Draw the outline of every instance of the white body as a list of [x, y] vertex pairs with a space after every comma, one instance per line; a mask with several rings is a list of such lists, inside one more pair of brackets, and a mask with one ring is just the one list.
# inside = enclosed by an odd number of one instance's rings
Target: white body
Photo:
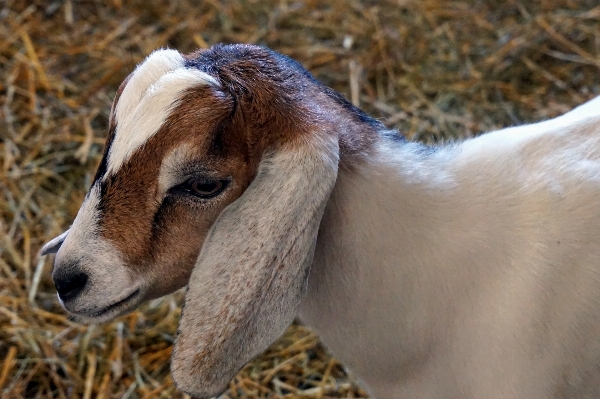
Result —
[[312, 327], [337, 357], [359, 376], [376, 398], [600, 398], [600, 97], [565, 115], [550, 121], [493, 132], [431, 154], [419, 154], [410, 145], [382, 147], [378, 155], [358, 172], [340, 171], [322, 220], [307, 295], [301, 307], [301, 319]]
[[270, 50], [252, 45], [218, 45], [185, 56], [173, 50], [154, 51], [121, 85], [113, 103], [105, 152], [91, 187], [71, 228], [44, 246], [42, 254], [56, 253], [53, 277], [62, 305], [73, 317], [86, 322], [105, 322], [134, 308], [142, 302], [188, 286], [170, 365], [174, 382], [179, 389], [197, 398], [211, 398], [226, 390], [237, 372], [278, 338], [298, 314], [378, 399], [507, 399], [600, 398], [600, 97], [563, 116], [546, 122], [498, 131], [437, 149], [391, 140], [385, 127], [312, 78], [300, 64]]

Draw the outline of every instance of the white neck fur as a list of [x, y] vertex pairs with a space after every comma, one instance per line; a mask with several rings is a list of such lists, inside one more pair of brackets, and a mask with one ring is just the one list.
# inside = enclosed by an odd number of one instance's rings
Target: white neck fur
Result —
[[[575, 358], [568, 345], [600, 328], [600, 318], [584, 317], [590, 306], [590, 298], [600, 301], [597, 285], [600, 253], [595, 240], [581, 241], [582, 237], [600, 237], [600, 207], [585, 206], [597, 202], [600, 168], [600, 118], [580, 109], [555, 120], [491, 133], [425, 154], [417, 145], [382, 142], [374, 159], [355, 171], [341, 170], [321, 224], [306, 298], [299, 313], [302, 321], [311, 326], [340, 360], [361, 377], [377, 398], [497, 397], [543, 397], [541, 386], [551, 387], [565, 370], [560, 368], [565, 359]], [[574, 334], [570, 327], [579, 316], [591, 321]], [[595, 365], [580, 362], [576, 365], [583, 373]], [[600, 349], [589, 358], [600, 358]], [[580, 278], [586, 272], [594, 279]]]

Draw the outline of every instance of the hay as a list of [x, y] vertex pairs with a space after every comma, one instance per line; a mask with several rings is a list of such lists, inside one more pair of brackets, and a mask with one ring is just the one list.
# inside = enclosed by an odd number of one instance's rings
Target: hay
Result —
[[[409, 138], [431, 142], [468, 136], [490, 129], [553, 117], [600, 93], [600, 9], [596, 0], [384, 1], [276, 1], [260, 0], [195, 2], [187, 0], [169, 2], [103, 1], [5, 0], [0, 7], [0, 320], [0, 387], [3, 398], [181, 398], [169, 376], [169, 358], [182, 296], [181, 292], [146, 304], [141, 309], [110, 324], [86, 327], [69, 321], [57, 303], [50, 277], [50, 260], [37, 258], [42, 242], [62, 231], [72, 221], [89, 185], [102, 150], [109, 107], [118, 83], [152, 50], [164, 45], [186, 51], [220, 42], [245, 42], [265, 44], [304, 63], [318, 79], [342, 92], [366, 110], [403, 131]], [[224, 397], [303, 397], [324, 398], [367, 397], [306, 328], [296, 324], [262, 356], [247, 366], [233, 381]]]

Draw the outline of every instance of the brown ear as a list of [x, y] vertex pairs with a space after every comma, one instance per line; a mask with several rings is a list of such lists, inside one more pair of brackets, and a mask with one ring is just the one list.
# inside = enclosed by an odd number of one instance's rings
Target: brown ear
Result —
[[174, 380], [179, 389], [197, 397], [209, 397], [221, 393], [239, 369], [263, 351], [282, 334], [296, 316], [298, 307], [305, 293], [318, 230], [325, 206], [336, 181], [339, 150], [337, 140], [332, 138], [313, 143], [303, 143], [301, 148], [288, 146], [266, 155], [260, 164], [257, 175], [243, 195], [224, 210], [208, 233], [190, 281], [172, 359], [172, 371]]

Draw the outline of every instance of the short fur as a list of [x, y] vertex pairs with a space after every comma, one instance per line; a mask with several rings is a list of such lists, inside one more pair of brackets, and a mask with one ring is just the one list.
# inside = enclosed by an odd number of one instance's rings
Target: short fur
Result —
[[[120, 87], [113, 108], [106, 150], [94, 183], [70, 231], [45, 245], [43, 253], [56, 252], [55, 279], [83, 271], [91, 276], [83, 292], [63, 304], [69, 312], [85, 321], [103, 321], [130, 310], [142, 301], [189, 284], [172, 361], [173, 379], [180, 389], [200, 398], [220, 393], [240, 368], [274, 341], [296, 315], [316, 331], [325, 343], [360, 379], [373, 396], [380, 398], [561, 398], [598, 399], [600, 391], [600, 97], [551, 121], [493, 132], [434, 150], [399, 138], [330, 89], [319, 84], [295, 61], [258, 46], [217, 46], [185, 56], [169, 50], [158, 51], [132, 73]], [[229, 183], [214, 199], [200, 199], [177, 190], [190, 178], [218, 179]], [[119, 135], [130, 135], [143, 113], [133, 111], [143, 103], [148, 116], [161, 113], [140, 146]], [[180, 79], [168, 96], [146, 97], [142, 94], [169, 75]], [[107, 286], [107, 270], [115, 271], [121, 280]], [[156, 62], [164, 67], [150, 68]]]
[[197, 70], [182, 68], [184, 61], [183, 57], [177, 52], [173, 50], [156, 51], [147, 58], [143, 64], [132, 74], [132, 78], [125, 87], [115, 108], [115, 121], [119, 126], [119, 133], [115, 138], [115, 142], [108, 155], [108, 174], [114, 173], [141, 147], [159, 130], [173, 110], [183, 93], [197, 85], [218, 85], [214, 78]]
[[300, 151], [295, 148], [286, 148], [265, 157], [253, 182], [239, 199], [223, 211], [210, 231], [191, 277], [183, 314], [179, 326], [179, 334], [173, 357], [173, 375], [178, 384], [199, 397], [208, 397], [226, 389], [228, 383], [238, 370], [263, 351], [282, 334], [296, 316], [298, 307], [304, 297], [320, 220], [337, 176], [337, 141], [332, 141], [324, 147], [308, 145]]

